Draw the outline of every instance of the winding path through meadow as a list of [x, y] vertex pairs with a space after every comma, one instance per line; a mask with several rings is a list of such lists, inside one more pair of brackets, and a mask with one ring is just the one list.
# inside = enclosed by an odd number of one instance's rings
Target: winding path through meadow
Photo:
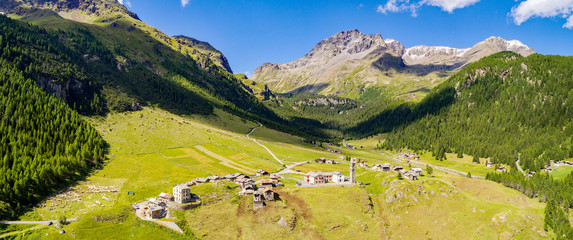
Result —
[[257, 144], [266, 149], [274, 159], [280, 163], [280, 164], [285, 165], [284, 162], [277, 158], [273, 152], [264, 145], [260, 143], [255, 139], [249, 136], [255, 131], [255, 130], [260, 128], [264, 126], [260, 123], [259, 122], [259, 126], [252, 129], [246, 136]]

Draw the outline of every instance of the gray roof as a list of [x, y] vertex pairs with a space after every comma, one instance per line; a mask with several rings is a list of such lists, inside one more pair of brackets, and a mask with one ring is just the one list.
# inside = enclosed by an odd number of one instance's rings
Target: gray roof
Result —
[[206, 182], [210, 180], [207, 178], [196, 178], [196, 181], [199, 182]]
[[224, 177], [227, 178], [236, 178], [242, 174], [240, 173], [235, 173], [233, 174], [228, 174]]
[[181, 184], [174, 186], [177, 187], [181, 189], [189, 189], [189, 186], [186, 184]]
[[316, 177], [324, 174], [321, 172], [308, 172], [306, 175], [314, 177]]

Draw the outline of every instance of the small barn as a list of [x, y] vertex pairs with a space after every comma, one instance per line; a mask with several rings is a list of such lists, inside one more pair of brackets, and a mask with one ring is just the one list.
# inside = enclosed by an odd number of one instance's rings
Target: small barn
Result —
[[392, 169], [394, 171], [399, 171], [403, 170], [403, 167], [401, 166], [393, 166]]
[[422, 171], [424, 171], [420, 168], [412, 168], [411, 170], [416, 176], [420, 176], [422, 175]]
[[272, 187], [266, 187], [263, 192], [264, 199], [267, 201], [274, 201], [275, 199], [274, 195], [275, 195], [272, 189]]
[[381, 165], [382, 171], [387, 172], [391, 171], [391, 165], [389, 163], [385, 163]]
[[259, 170], [256, 170], [256, 176], [262, 176], [269, 175], [269, 173], [265, 170], [261, 169], [257, 169]]

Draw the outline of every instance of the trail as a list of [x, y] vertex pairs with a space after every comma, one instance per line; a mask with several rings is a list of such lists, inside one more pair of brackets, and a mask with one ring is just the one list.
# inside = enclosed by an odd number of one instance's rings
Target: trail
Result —
[[274, 174], [280, 175], [285, 174], [299, 174], [303, 175], [306, 173], [299, 172], [292, 170], [293, 167], [301, 165], [310, 163], [310, 161], [304, 161], [306, 162], [301, 162], [295, 163], [291, 165], [288, 166], [282, 170]]
[[266, 149], [271, 155], [274, 159], [283, 165], [285, 165], [284, 162], [277, 158], [273, 152], [265, 146], [257, 141], [257, 140], [249, 136], [255, 131], [255, 130], [260, 128], [264, 126], [260, 123], [259, 122], [259, 126], [254, 128], [246, 135], [247, 137], [248, 138], [252, 140], [257, 144]]
[[[411, 165], [416, 165], [422, 167], [428, 165], [433, 168], [439, 170], [449, 173], [460, 175], [466, 177], [467, 177], [467, 173], [452, 169], [433, 165], [432, 164], [428, 164], [418, 161], [414, 160], [410, 160], [408, 161], [389, 156], [381, 152], [378, 153], [388, 158], [401, 162], [407, 162], [413, 164]], [[484, 177], [482, 176], [472, 176], [472, 178], [477, 179], [484, 179]]]
[[[50, 220], [46, 221], [6, 221], [0, 222], [0, 224], [39, 224], [48, 225], [51, 223], [55, 223], [59, 221], [57, 220]], [[66, 220], [68, 221], [66, 222], [72, 222], [76, 220], [76, 218], [71, 218]]]
[[524, 172], [519, 163], [520, 162], [520, 158], [518, 156], [518, 159], [515, 164], [516, 164], [518, 170], [525, 176], [526, 176], [528, 175]]

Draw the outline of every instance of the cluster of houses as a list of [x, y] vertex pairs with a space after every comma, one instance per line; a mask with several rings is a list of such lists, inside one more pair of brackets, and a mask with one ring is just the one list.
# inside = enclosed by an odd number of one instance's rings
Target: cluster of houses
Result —
[[419, 156], [414, 153], [399, 153], [397, 154], [399, 157], [411, 159], [418, 160], [420, 159]]
[[309, 172], [304, 175], [304, 181], [311, 184], [322, 184], [331, 182], [334, 183], [343, 183], [345, 180], [345, 175], [339, 172], [322, 172], [318, 171], [320, 172]]
[[406, 170], [401, 166], [392, 166], [388, 163], [384, 163], [382, 164], [377, 164], [372, 167], [373, 170], [387, 172], [393, 171], [402, 173], [400, 174], [404, 177], [411, 180], [417, 180], [418, 176], [422, 176], [422, 169], [420, 168], [413, 168], [410, 170]]
[[278, 175], [272, 175], [270, 179], [264, 179], [260, 180], [259, 186], [258, 186], [256, 191], [253, 191], [252, 196], [253, 194], [253, 206], [254, 210], [264, 207], [264, 201], [274, 201], [275, 199], [275, 194], [272, 188], [278, 185], [279, 185], [278, 179]]
[[[240, 194], [249, 195], [253, 195], [257, 188], [255, 181], [251, 177], [241, 173], [234, 173], [232, 174], [228, 174], [222, 177], [216, 176], [217, 175], [206, 177], [200, 177], [188, 182], [177, 185], [173, 187], [173, 201], [180, 204], [191, 202], [198, 200], [198, 196], [191, 194], [190, 187], [192, 186], [199, 185], [210, 182], [221, 181], [228, 181], [233, 182], [239, 185], [242, 190], [241, 190]], [[270, 181], [270, 184], [279, 184], [278, 180], [278, 176], [274, 175], [269, 179], [263, 179], [263, 184], [258, 188], [263, 188], [268, 185], [264, 180]], [[261, 176], [270, 175], [267, 171], [260, 169], [256, 171], [256, 176]]]
[[[201, 177], [188, 182], [173, 186], [173, 194], [162, 193], [156, 198], [152, 198], [140, 203], [136, 203], [132, 205], [138, 215], [148, 219], [154, 219], [163, 218], [167, 215], [169, 202], [174, 202], [178, 204], [171, 204], [170, 207], [183, 206], [188, 205], [177, 205], [192, 202], [199, 202], [199, 197], [191, 193], [190, 186], [200, 185], [205, 183], [219, 181], [223, 180], [233, 182], [239, 185], [242, 189], [239, 194], [249, 195], [253, 195], [255, 207], [264, 206], [263, 201], [274, 201], [274, 196], [273, 187], [282, 184], [278, 180], [278, 175], [273, 175], [268, 179], [263, 179], [259, 181], [259, 185], [257, 187], [255, 180], [245, 174], [239, 173], [234, 173], [221, 177], [217, 176]], [[260, 169], [256, 171], [256, 176], [263, 176], [270, 174], [264, 170]]]
[[[262, 179], [258, 182], [248, 176], [244, 174], [238, 173], [233, 174], [229, 174], [224, 177], [224, 179], [238, 184], [241, 189], [239, 194], [244, 195], [253, 195], [253, 206], [255, 210], [260, 208], [264, 206], [264, 201], [275, 201], [275, 194], [272, 187], [281, 186], [283, 182], [279, 182], [279, 178], [278, 175], [270, 175], [270, 178], [266, 179]], [[256, 176], [268, 176], [269, 174], [267, 171], [260, 169], [256, 171]]]
[[335, 160], [333, 159], [327, 159], [323, 157], [316, 159], [315, 162], [321, 164], [336, 164]]

